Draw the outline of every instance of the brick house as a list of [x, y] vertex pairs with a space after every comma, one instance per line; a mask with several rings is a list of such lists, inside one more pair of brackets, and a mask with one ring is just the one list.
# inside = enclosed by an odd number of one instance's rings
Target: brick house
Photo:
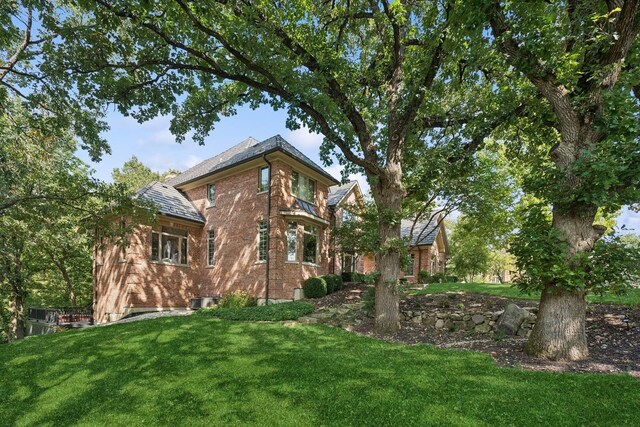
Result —
[[262, 300], [291, 300], [299, 296], [299, 289], [306, 278], [329, 273], [335, 263], [335, 252], [330, 252], [330, 226], [335, 217], [337, 204], [329, 208], [329, 187], [337, 185], [338, 181], [281, 137], [276, 136], [261, 142], [250, 138], [224, 152], [201, 163], [164, 183], [154, 182], [139, 191], [137, 196], [156, 203], [158, 212], [156, 224], [136, 226], [126, 249], [110, 246], [96, 252], [94, 263], [94, 319], [100, 323], [113, 321], [135, 312], [186, 309], [194, 297], [224, 295], [235, 290], [244, 290]]
[[[409, 246], [409, 254], [411, 258], [411, 262], [403, 269], [401, 277], [406, 277], [410, 283], [414, 283], [417, 281], [419, 272], [423, 270], [428, 272], [431, 275], [438, 273], [445, 273], [446, 267], [446, 261], [449, 255], [449, 247], [446, 230], [441, 215], [437, 215], [428, 221], [419, 221], [414, 224], [413, 220], [406, 219], [401, 221], [401, 237], [407, 239]], [[374, 256], [367, 254], [364, 260], [364, 273], [376, 271], [375, 260]]]

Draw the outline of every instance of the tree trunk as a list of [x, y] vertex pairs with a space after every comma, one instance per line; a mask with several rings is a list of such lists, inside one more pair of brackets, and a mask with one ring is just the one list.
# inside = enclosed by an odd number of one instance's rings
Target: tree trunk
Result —
[[[532, 332], [525, 349], [527, 354], [543, 359], [576, 361], [585, 359], [588, 355], [588, 351], [585, 328], [586, 309], [585, 292], [578, 290], [566, 290], [549, 283], [542, 293], [538, 318]], [[577, 253], [590, 251], [595, 243], [601, 236], [603, 230], [593, 226], [593, 222], [597, 209], [594, 205], [574, 207], [569, 211], [561, 211], [554, 206], [553, 219], [553, 227], [559, 231], [567, 243], [567, 254], [566, 263], [571, 264], [573, 258]]]
[[59, 266], [58, 266], [62, 275], [66, 285], [66, 289], [67, 297], [69, 301], [72, 306], [76, 306], [77, 300], [74, 290], [74, 286], [72, 281], [64, 264], [61, 262]]
[[570, 292], [557, 287], [549, 286], [543, 290], [537, 320], [525, 348], [526, 353], [535, 357], [553, 360], [568, 360], [572, 361], [581, 360], [589, 356], [585, 331], [586, 301], [584, 292]]
[[384, 334], [392, 333], [398, 330], [400, 325], [398, 285], [401, 267], [401, 257], [399, 247], [401, 240], [401, 228], [399, 215], [404, 197], [404, 190], [401, 183], [401, 169], [394, 174], [389, 174], [385, 177], [377, 177], [377, 183], [372, 188], [372, 194], [378, 208], [378, 230], [380, 249], [376, 256], [376, 266], [379, 274], [376, 280], [375, 305], [375, 326], [377, 331]]
[[24, 303], [22, 295], [14, 292], [14, 294], [10, 300], [9, 304], [10, 322], [9, 339], [10, 341], [23, 339], [25, 336], [24, 307]]

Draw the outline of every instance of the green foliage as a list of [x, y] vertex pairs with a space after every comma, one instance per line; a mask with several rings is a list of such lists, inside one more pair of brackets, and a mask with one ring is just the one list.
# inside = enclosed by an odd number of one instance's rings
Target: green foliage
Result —
[[317, 277], [312, 277], [306, 280], [303, 284], [303, 291], [305, 298], [319, 298], [324, 297], [327, 293], [327, 284], [325, 280], [322, 276]]
[[367, 288], [362, 297], [363, 309], [366, 313], [371, 314], [374, 312], [375, 306], [375, 287], [371, 287]]
[[475, 226], [477, 223], [473, 218], [461, 217], [458, 221], [450, 240], [451, 256], [451, 269], [458, 275], [467, 278], [467, 281], [472, 282], [476, 276], [485, 274], [490, 269], [490, 256], [489, 243], [490, 239], [482, 229]]
[[510, 250], [517, 258], [517, 267], [521, 273], [515, 282], [522, 290], [540, 291], [547, 285], [559, 286], [569, 290], [578, 290], [602, 294], [609, 291], [615, 294], [625, 292], [640, 273], [640, 252], [624, 243], [624, 239], [613, 234], [597, 241], [591, 252], [579, 252], [567, 262], [567, 245], [556, 229], [552, 227], [549, 217], [543, 206], [537, 205], [530, 207], [520, 230], [512, 241]]
[[223, 308], [236, 309], [246, 307], [252, 307], [257, 305], [257, 299], [249, 294], [248, 292], [241, 290], [237, 290], [223, 297], [219, 303], [219, 307]]
[[217, 308], [209, 308], [203, 309], [197, 312], [198, 316], [213, 317], [226, 320], [243, 321], [276, 321], [295, 320], [309, 314], [313, 311], [313, 306], [309, 303], [301, 301], [287, 302], [256, 306], [221, 306]]
[[3, 303], [2, 312], [12, 318], [17, 325], [10, 335], [20, 338], [23, 308], [34, 305], [89, 305], [92, 298], [92, 248], [98, 233], [101, 237], [113, 239], [124, 245], [130, 226], [122, 226], [120, 220], [113, 220], [123, 215], [131, 215], [138, 220], [149, 218], [147, 207], [131, 199], [121, 186], [103, 184], [90, 177], [89, 168], [74, 155], [76, 143], [71, 135], [55, 128], [46, 120], [37, 121], [24, 111], [24, 105], [10, 97], [0, 114], [0, 212], [0, 299]]
[[327, 274], [329, 275], [322, 276], [325, 281], [327, 289], [327, 294], [335, 292], [343, 288], [343, 282], [342, 277], [334, 274]]
[[168, 175], [176, 174], [180, 172], [174, 170], [170, 170], [164, 173], [155, 172], [138, 160], [136, 156], [132, 156], [129, 160], [125, 162], [121, 169], [117, 168], [114, 168], [112, 174], [112, 178], [115, 183], [122, 185], [127, 188], [130, 193], [134, 193], [153, 181], [158, 181], [162, 182]]

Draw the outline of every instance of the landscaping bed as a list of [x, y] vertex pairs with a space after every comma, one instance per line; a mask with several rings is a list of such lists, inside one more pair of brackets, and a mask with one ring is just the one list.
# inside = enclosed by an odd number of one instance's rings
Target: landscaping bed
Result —
[[[390, 341], [411, 344], [426, 343], [448, 348], [476, 350], [491, 355], [499, 366], [520, 366], [524, 368], [539, 370], [599, 372], [627, 372], [640, 380], [640, 311], [637, 307], [609, 304], [593, 304], [588, 304], [587, 321], [587, 336], [590, 354], [587, 360], [579, 362], [558, 362], [537, 360], [524, 354], [525, 337], [496, 335], [495, 333], [480, 333], [462, 328], [445, 327], [437, 328], [431, 325], [403, 319], [401, 323], [401, 329], [393, 335], [381, 336], [374, 331], [374, 318], [362, 311], [355, 322], [345, 326], [338, 318], [328, 322], [342, 326], [361, 334]], [[500, 312], [510, 303], [536, 310], [538, 305], [538, 301], [510, 298], [475, 293], [453, 292], [449, 293], [408, 296], [401, 300], [400, 308], [401, 312], [416, 311], [453, 313], [463, 309], [484, 312]], [[349, 284], [345, 289], [315, 302], [316, 309], [327, 309], [334, 306], [359, 302], [367, 287], [363, 284]]]

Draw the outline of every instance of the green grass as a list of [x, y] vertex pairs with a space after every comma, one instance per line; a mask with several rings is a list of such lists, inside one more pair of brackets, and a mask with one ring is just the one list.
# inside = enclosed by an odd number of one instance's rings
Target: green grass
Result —
[[312, 312], [313, 308], [311, 303], [300, 301], [288, 302], [257, 306], [234, 308], [221, 307], [201, 310], [197, 313], [199, 316], [221, 318], [219, 319], [242, 321], [272, 321], [295, 320]]
[[[510, 298], [538, 300], [540, 297], [540, 293], [536, 292], [529, 294], [524, 293], [509, 284], [475, 283], [433, 283], [423, 290], [411, 291], [410, 295], [419, 295], [441, 293], [452, 291], [460, 291], [493, 295], [502, 296]], [[589, 302], [600, 303], [608, 303], [635, 306], [640, 306], [640, 288], [635, 288], [630, 290], [627, 294], [618, 296], [609, 294], [601, 296], [591, 294], [586, 297]]]
[[478, 353], [440, 349], [423, 345], [409, 346], [378, 341], [321, 325], [286, 326], [280, 323], [233, 322], [196, 316], [157, 319], [33, 338], [14, 344], [0, 346], [0, 425], [15, 426], [109, 425], [120, 426], [192, 425], [329, 426], [367, 425], [386, 426], [464, 425], [473, 426], [514, 425], [637, 425], [640, 408], [640, 382], [627, 375], [548, 373], [495, 367], [489, 357]]

